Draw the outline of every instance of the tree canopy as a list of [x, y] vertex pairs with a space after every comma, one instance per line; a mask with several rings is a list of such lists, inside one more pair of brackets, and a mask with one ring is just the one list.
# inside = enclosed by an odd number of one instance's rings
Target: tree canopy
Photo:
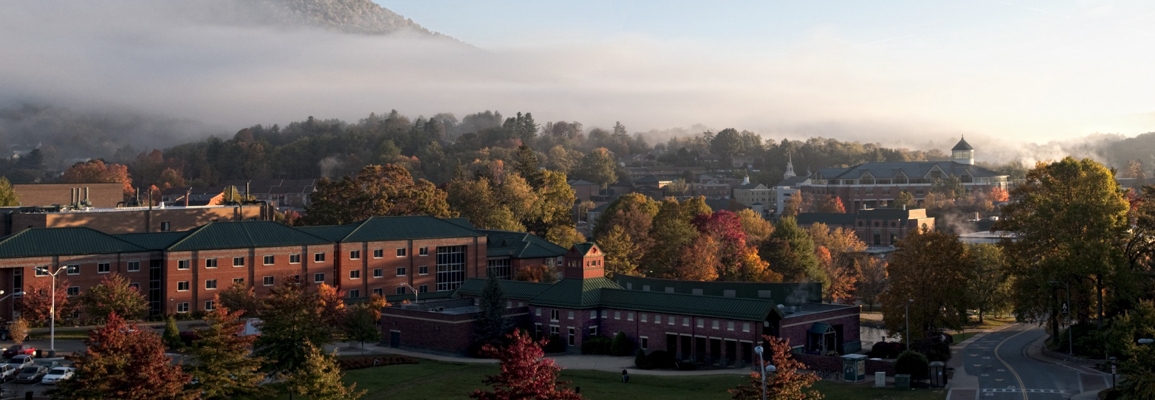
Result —
[[323, 179], [318, 182], [316, 190], [312, 195], [303, 223], [310, 225], [335, 225], [351, 223], [374, 216], [405, 215], [429, 215], [439, 217], [451, 217], [456, 215], [450, 208], [446, 200], [447, 194], [434, 186], [431, 182], [422, 179], [414, 180], [407, 169], [395, 164], [365, 166], [354, 178], [347, 177], [334, 181]]

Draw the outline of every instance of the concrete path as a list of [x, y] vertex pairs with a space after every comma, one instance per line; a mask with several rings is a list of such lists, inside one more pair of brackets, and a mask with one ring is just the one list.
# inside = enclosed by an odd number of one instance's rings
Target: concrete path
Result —
[[[634, 357], [628, 356], [621, 357], [586, 355], [567, 355], [548, 356], [564, 369], [585, 370], [592, 370], [619, 373], [624, 369], [628, 370], [630, 374], [642, 375], [665, 376], [722, 375], [749, 375], [750, 369], [740, 368], [709, 370], [679, 371], [673, 370], [645, 370], [637, 369], [634, 365]], [[469, 358], [427, 353], [386, 347], [366, 345], [366, 354], [395, 354], [445, 362], [460, 363], [496, 364], [499, 360]], [[355, 347], [350, 348], [345, 344], [340, 344], [340, 353], [345, 354], [358, 354], [359, 349]]]

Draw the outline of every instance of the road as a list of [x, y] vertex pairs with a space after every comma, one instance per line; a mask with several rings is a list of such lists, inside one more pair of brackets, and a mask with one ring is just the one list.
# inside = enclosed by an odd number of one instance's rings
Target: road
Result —
[[956, 357], [961, 356], [961, 361], [954, 362], [957, 376], [959, 367], [971, 378], [963, 382], [952, 392], [951, 399], [1030, 400], [1062, 400], [1080, 393], [1102, 389], [1110, 385], [1110, 374], [1103, 374], [1083, 366], [1047, 360], [1039, 354], [1039, 345], [1047, 333], [1041, 328], [1030, 325], [1017, 324], [1011, 327], [984, 335], [957, 352]]

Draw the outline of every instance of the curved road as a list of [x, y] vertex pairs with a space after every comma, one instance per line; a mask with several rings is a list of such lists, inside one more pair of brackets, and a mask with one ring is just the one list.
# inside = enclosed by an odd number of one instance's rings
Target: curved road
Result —
[[[959, 388], [952, 391], [951, 399], [1031, 400], [1062, 400], [1082, 392], [1098, 390], [1110, 386], [1110, 374], [1105, 375], [1085, 367], [1047, 360], [1039, 355], [1040, 343], [1047, 333], [1041, 328], [1030, 325], [1017, 324], [1008, 328], [981, 336], [960, 350], [956, 350], [956, 357], [961, 356], [961, 361], [955, 362], [956, 374], [959, 368], [963, 368], [966, 375], [977, 378], [978, 387]], [[974, 386], [972, 378], [966, 386]]]

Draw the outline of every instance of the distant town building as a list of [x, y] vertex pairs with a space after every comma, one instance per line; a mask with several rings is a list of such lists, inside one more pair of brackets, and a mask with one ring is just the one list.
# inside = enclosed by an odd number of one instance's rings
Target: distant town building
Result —
[[110, 234], [183, 231], [190, 230], [212, 222], [254, 220], [267, 220], [272, 219], [270, 210], [262, 204], [241, 204], [243, 205], [216, 206], [164, 207], [75, 208], [59, 207], [36, 207], [0, 208], [0, 237], [31, 228], [50, 228], [83, 227]]
[[13, 184], [13, 189], [18, 196], [22, 207], [37, 207], [82, 205], [86, 207], [105, 208], [114, 208], [124, 201], [124, 186], [120, 183], [63, 183], [61, 184]]
[[935, 230], [935, 219], [927, 216], [925, 209], [887, 209], [864, 209], [851, 213], [802, 213], [797, 216], [797, 222], [799, 226], [807, 227], [815, 223], [822, 223], [831, 228], [842, 228], [854, 230], [861, 241], [872, 247], [885, 246], [892, 246], [909, 235], [921, 229]]

